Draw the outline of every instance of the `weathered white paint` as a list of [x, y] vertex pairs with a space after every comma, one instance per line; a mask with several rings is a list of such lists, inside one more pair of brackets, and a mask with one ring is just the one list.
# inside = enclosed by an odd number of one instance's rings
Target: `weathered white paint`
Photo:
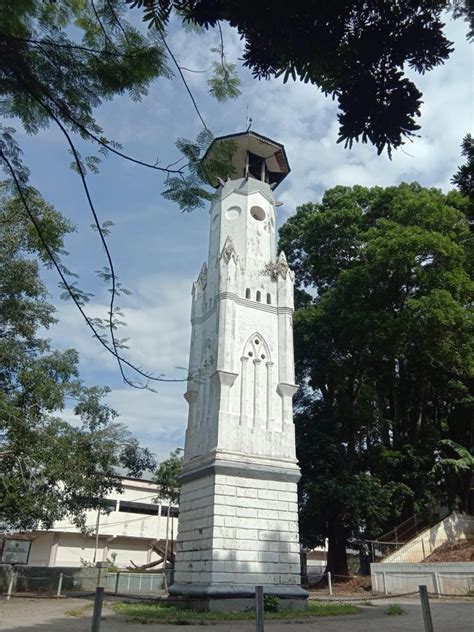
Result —
[[292, 415], [292, 398], [295, 392], [292, 329], [293, 299], [293, 275], [282, 252], [277, 258], [275, 234], [275, 199], [268, 183], [250, 177], [230, 180], [220, 187], [210, 210], [209, 256], [192, 288], [192, 331], [188, 388], [185, 397], [189, 404], [175, 578], [171, 591], [176, 594], [205, 595], [243, 593], [258, 584], [272, 586], [272, 591], [301, 596], [296, 484], [300, 474], [295, 455], [295, 439]]

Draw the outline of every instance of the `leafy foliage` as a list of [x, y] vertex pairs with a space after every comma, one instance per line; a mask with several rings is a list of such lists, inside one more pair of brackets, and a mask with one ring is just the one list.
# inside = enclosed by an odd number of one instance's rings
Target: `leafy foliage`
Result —
[[268, 594], [264, 594], [264, 610], [267, 612], [278, 612], [280, 604], [280, 600], [279, 599], [276, 595]]
[[[34, 135], [51, 124], [60, 130], [72, 159], [71, 166], [80, 178], [95, 230], [104, 248], [107, 264], [97, 276], [107, 283], [110, 295], [107, 319], [90, 318], [84, 308], [91, 295], [65, 276], [52, 251], [48, 254], [61, 278], [62, 297], [73, 301], [96, 339], [116, 359], [123, 380], [132, 387], [149, 388], [149, 380], [165, 381], [166, 377], [141, 369], [122, 356], [128, 339], [117, 337], [117, 328], [125, 323], [115, 298], [126, 291], [118, 281], [106, 238], [110, 227], [99, 219], [87, 182], [87, 173], [98, 173], [101, 159], [111, 152], [129, 161], [158, 171], [167, 176], [183, 176], [183, 181], [173, 177], [168, 186], [183, 207], [193, 208], [211, 195], [196, 182], [196, 165], [189, 170], [162, 166], [159, 162], [147, 163], [124, 153], [118, 143], [107, 138], [93, 116], [95, 108], [117, 95], [126, 93], [136, 102], [145, 94], [150, 83], [158, 77], [172, 77], [167, 61], [172, 62], [187, 89], [199, 116], [205, 125], [183, 73], [166, 40], [166, 33], [160, 26], [169, 16], [171, 8], [154, 6], [155, 28], [143, 34], [124, 19], [130, 10], [124, 0], [74, 0], [66, 3], [49, 0], [21, 0], [15, 3], [1, 3], [0, 8], [0, 48], [2, 52], [0, 63], [0, 91], [1, 111], [5, 116], [17, 118], [27, 133]], [[21, 149], [14, 138], [14, 129], [0, 127], [0, 164], [26, 206], [27, 202], [23, 189], [28, 187], [29, 172], [22, 162]], [[220, 60], [211, 77], [211, 92], [220, 100], [237, 97], [239, 91], [235, 69], [225, 59], [223, 38], [217, 51]], [[95, 155], [82, 156], [75, 144], [76, 136], [94, 143], [98, 149]], [[130, 369], [138, 381], [128, 376]]]
[[[30, 133], [35, 133], [50, 124], [52, 115], [57, 116], [67, 128], [88, 138], [87, 129], [99, 136], [102, 132], [93, 118], [93, 111], [103, 100], [127, 91], [132, 98], [137, 99], [144, 95], [149, 84], [155, 77], [167, 73], [163, 47], [158, 40], [145, 37], [123, 20], [124, 7], [122, 2], [98, 0], [94, 3], [76, 1], [67, 3], [45, 2], [38, 0], [24, 0], [16, 3], [2, 3], [0, 18], [3, 33], [0, 37], [3, 53], [0, 78], [3, 114], [19, 117], [25, 129]], [[67, 27], [74, 27], [74, 31], [83, 34], [79, 44], [68, 35]]]
[[464, 195], [469, 196], [474, 202], [474, 140], [471, 134], [467, 134], [464, 138], [461, 146], [462, 150], [462, 154], [467, 160], [465, 164], [459, 167], [455, 175], [453, 176], [452, 181]]
[[211, 201], [215, 195], [209, 190], [209, 183], [214, 181], [218, 178], [225, 179], [232, 175], [231, 159], [236, 147], [235, 142], [229, 140], [220, 142], [212, 153], [212, 157], [203, 164], [202, 159], [204, 154], [210, 145], [214, 137], [210, 130], [202, 130], [194, 142], [183, 138], [178, 139], [176, 145], [186, 161], [186, 165], [189, 172], [186, 176], [170, 177], [167, 182], [167, 189], [162, 193], [164, 197], [178, 204], [181, 212], [188, 212], [204, 206], [207, 201]]
[[407, 67], [421, 74], [443, 63], [452, 51], [452, 45], [443, 34], [442, 11], [452, 10], [454, 17], [466, 18], [471, 23], [470, 38], [474, 21], [473, 5], [466, 0], [457, 2], [433, 0], [428, 1], [382, 2], [375, 0], [358, 0], [354, 2], [316, 3], [312, 0], [301, 1], [289, 7], [286, 3], [223, 0], [217, 3], [213, 0], [126, 0], [131, 6], [142, 8], [145, 22], [160, 29], [165, 27], [174, 8], [186, 20], [209, 29], [225, 21], [237, 29], [245, 44], [243, 62], [257, 78], [282, 77], [285, 82], [292, 79], [314, 84], [338, 101], [340, 130], [339, 141], [350, 147], [359, 140], [372, 143], [380, 154], [386, 148], [389, 153], [416, 134], [419, 127], [416, 120], [420, 113], [421, 93], [405, 73]]
[[159, 491], [159, 498], [168, 500], [170, 504], [179, 504], [179, 499], [180, 485], [178, 477], [182, 469], [183, 462], [183, 458], [180, 454], [180, 450], [178, 449], [173, 452], [171, 452], [168, 458], [160, 463], [153, 477], [153, 479], [157, 484]]
[[[84, 513], [86, 509], [99, 507], [103, 498], [112, 488], [121, 488], [114, 469], [118, 464], [137, 476], [154, 465], [154, 459], [148, 449], [142, 449], [126, 429], [116, 421], [117, 413], [103, 401], [109, 389], [85, 386], [78, 376], [78, 354], [73, 348], [61, 352], [52, 348], [49, 341], [41, 336], [41, 332], [55, 322], [53, 306], [47, 302], [48, 295], [40, 277], [39, 263], [50, 264], [50, 259], [20, 200], [7, 194], [3, 185], [0, 191], [0, 474], [0, 518], [3, 529], [30, 529], [41, 525], [45, 529], [67, 514], [79, 525], [84, 525]], [[63, 238], [74, 227], [33, 190], [28, 189], [28, 202], [49, 246], [59, 258], [64, 252]], [[72, 424], [58, 416], [69, 401], [73, 402], [77, 422]]]
[[335, 573], [347, 572], [344, 548], [347, 540], [371, 539], [416, 511], [431, 511], [437, 503], [456, 504], [455, 494], [449, 493], [446, 478], [432, 471], [443, 439], [453, 439], [469, 450], [472, 444], [471, 422], [473, 411], [472, 385], [474, 374], [474, 284], [472, 276], [473, 243], [468, 220], [470, 201], [455, 191], [447, 194], [412, 183], [388, 188], [336, 187], [326, 192], [320, 204], [305, 204], [282, 226], [280, 243], [296, 275], [295, 353], [299, 383], [304, 385], [296, 410], [298, 456], [303, 474], [300, 492], [302, 533], [305, 543], [311, 546], [329, 537], [328, 567]]

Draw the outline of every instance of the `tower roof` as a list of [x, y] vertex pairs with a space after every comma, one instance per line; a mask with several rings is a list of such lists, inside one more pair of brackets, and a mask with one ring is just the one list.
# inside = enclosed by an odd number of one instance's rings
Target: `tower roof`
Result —
[[[275, 188], [286, 176], [291, 171], [283, 145], [253, 131], [247, 131], [215, 138], [207, 150], [203, 158], [204, 163], [211, 157], [218, 144], [224, 141], [232, 141], [237, 145], [231, 161], [234, 172], [234, 179], [243, 178], [248, 176], [264, 180]], [[216, 178], [211, 185], [217, 188], [219, 184]]]

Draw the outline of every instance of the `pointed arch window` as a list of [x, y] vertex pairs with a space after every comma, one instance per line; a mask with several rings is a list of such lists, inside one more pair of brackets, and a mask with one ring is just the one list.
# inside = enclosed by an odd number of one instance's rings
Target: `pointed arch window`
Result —
[[247, 341], [243, 349], [243, 353], [241, 357], [241, 382], [240, 405], [240, 425], [263, 429], [271, 429], [273, 425], [272, 396], [275, 386], [273, 372], [273, 364], [271, 360], [269, 347], [263, 337], [258, 333], [254, 333]]

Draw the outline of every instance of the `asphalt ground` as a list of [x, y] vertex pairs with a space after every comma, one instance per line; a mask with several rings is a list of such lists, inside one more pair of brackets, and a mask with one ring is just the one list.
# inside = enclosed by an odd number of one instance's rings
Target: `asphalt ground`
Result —
[[[303, 632], [423, 632], [424, 627], [419, 600], [388, 599], [373, 602], [374, 605], [362, 605], [360, 614], [295, 621], [265, 621], [265, 630], [272, 632], [288, 632], [292, 629]], [[90, 632], [92, 609], [90, 599], [70, 599], [13, 598], [8, 602], [4, 599], [0, 600], [0, 630], [7, 632]], [[444, 600], [432, 600], [431, 604], [434, 632], [474, 632], [474, 601]], [[182, 626], [172, 624], [152, 623], [145, 624], [127, 622], [122, 615], [114, 614], [110, 603], [105, 603], [101, 625], [101, 632], [178, 632]], [[228, 622], [208, 623], [213, 632], [255, 632], [255, 623], [250, 621], [242, 622]], [[388, 616], [387, 610], [390, 603], [399, 603], [406, 613], [399, 616]], [[198, 623], [185, 626], [186, 632], [202, 632], [204, 625]]]

